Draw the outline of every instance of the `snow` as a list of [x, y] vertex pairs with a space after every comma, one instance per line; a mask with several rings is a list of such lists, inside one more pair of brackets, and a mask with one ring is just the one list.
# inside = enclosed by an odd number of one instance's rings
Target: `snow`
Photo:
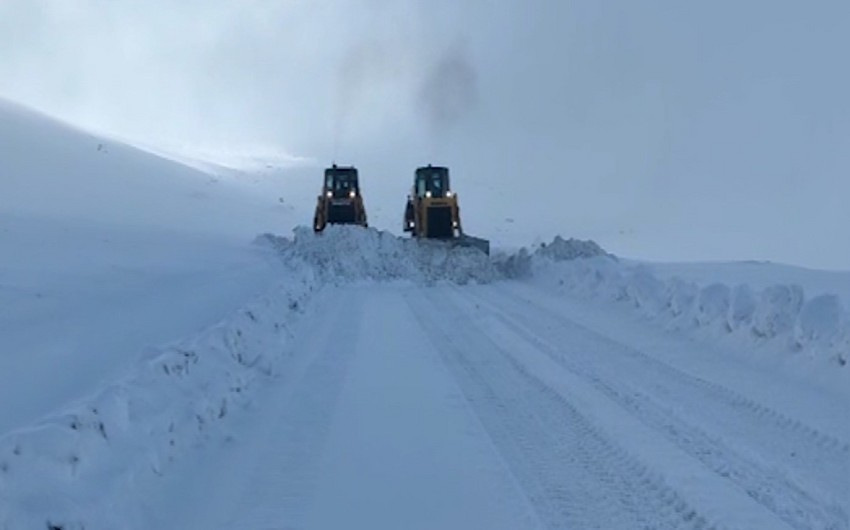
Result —
[[14, 250], [0, 254], [0, 333], [4, 337], [0, 365], [0, 402], [16, 404], [0, 409], [0, 433], [29, 424], [66, 403], [81, 398], [98, 386], [118, 376], [143, 349], [189, 336], [220, 320], [249, 297], [265, 291], [278, 273], [269, 256], [252, 246], [157, 231], [133, 231], [83, 223], [65, 223], [61, 228], [50, 222], [0, 216], [5, 221], [0, 236], [0, 248]]
[[[114, 381], [91, 397], [66, 407], [30, 427], [12, 432], [0, 439], [2, 466], [0, 520], [12, 527], [30, 528], [43, 525], [47, 521], [87, 528], [123, 528], [130, 524], [127, 517], [139, 508], [135, 505], [135, 477], [145, 474], [163, 475], [172, 461], [204, 439], [231, 410], [249, 401], [259, 378], [273, 375], [285, 354], [290, 324], [302, 311], [301, 305], [313, 287], [309, 278], [292, 278], [292, 282], [199, 334], [170, 345], [147, 350], [125, 377]], [[93, 488], [80, 488], [78, 484], [92, 484]], [[101, 506], [112, 506], [113, 510], [103, 511]]]
[[[665, 493], [673, 497], [684, 520], [688, 513], [696, 513], [684, 498], [694, 499], [700, 510], [711, 515], [714, 522], [726, 526], [745, 528], [774, 528], [782, 526], [782, 522], [767, 510], [762, 508], [754, 510], [747, 499], [728, 487], [727, 483], [718, 476], [706, 473], [702, 466], [659, 432], [646, 426], [636, 417], [620, 407], [615, 401], [600, 400], [592, 383], [585, 380], [577, 373], [566, 371], [558, 364], [556, 356], [548, 355], [546, 349], [557, 347], [550, 344], [543, 348], [533, 346], [521, 332], [503, 329], [496, 330], [500, 347], [523, 359], [523, 365], [542, 382], [570, 401], [583, 404], [582, 409], [593, 417], [597, 425], [605, 430], [608, 436], [619, 440], [645, 462], [651, 462], [654, 470], [663, 473], [667, 487], [672, 488]], [[610, 527], [629, 527], [627, 522], [613, 520]], [[583, 527], [588, 523], [581, 521], [575, 527]]]
[[841, 299], [850, 301], [850, 271], [837, 271], [817, 270], [769, 262], [744, 261], [740, 262], [696, 263], [649, 263], [645, 264], [655, 275], [665, 279], [676, 277], [688, 281], [703, 284], [710, 282], [720, 282], [732, 285], [737, 284], [746, 285], [758, 290], [775, 284], [800, 285], [809, 295], [830, 294], [838, 295]]
[[462, 247], [454, 248], [440, 242], [420, 242], [405, 238], [400, 238], [388, 232], [349, 226], [331, 226], [317, 236], [309, 226], [296, 229], [292, 240], [267, 234], [260, 237], [259, 242], [267, 244], [284, 252], [288, 259], [297, 261], [315, 269], [325, 280], [334, 282], [369, 279], [383, 281], [401, 279], [422, 282], [448, 280], [463, 284], [472, 281], [486, 283], [498, 278], [496, 270], [485, 254], [475, 249]]
[[[165, 430], [169, 412], [183, 417], [230, 400], [229, 368], [198, 373], [193, 393], [161, 379], [151, 366], [180, 366], [183, 351], [205, 340], [215, 352], [216, 324], [280, 281], [280, 263], [270, 252], [249, 243], [258, 225], [268, 226], [271, 218], [286, 223], [285, 211], [272, 210], [233, 182], [227, 182], [108, 139], [97, 137], [5, 101], [0, 101], [0, 335], [4, 339], [0, 354], [0, 468], [4, 469], [0, 518], [13, 527], [44, 526], [48, 514], [93, 513], [102, 489], [114, 486], [118, 506], [126, 478], [168, 455], [164, 450], [145, 447], [145, 438]], [[107, 528], [123, 516], [118, 512], [102, 514]], [[78, 488], [74, 477], [100, 485], [95, 489]]]
[[[124, 529], [147, 528], [850, 528], [850, 379], [846, 273], [813, 271], [761, 263], [713, 264], [653, 264], [617, 258], [592, 242], [558, 237], [551, 244], [488, 257], [476, 250], [414, 241], [372, 228], [331, 227], [319, 235], [304, 226], [287, 235], [302, 213], [257, 192], [272, 182], [250, 183], [235, 173], [211, 175], [2, 103], [0, 109], [0, 337], [0, 528]], [[280, 194], [299, 198], [299, 182]]]
[[[201, 473], [202, 490], [216, 502], [200, 512], [190, 504], [147, 524], [161, 528], [340, 528], [436, 528], [453, 527], [534, 528], [535, 518], [526, 501], [521, 497], [475, 416], [467, 409], [454, 382], [445, 371], [434, 347], [410, 348], [427, 340], [403, 297], [395, 286], [362, 285], [333, 289], [320, 308], [321, 317], [307, 322], [296, 349], [302, 353], [299, 365], [287, 371], [251, 413], [256, 419], [247, 432], [239, 432], [232, 443], [209, 451], [203, 457], [218, 462], [214, 468], [198, 463], [187, 476]], [[165, 487], [170, 491], [174, 483], [166, 476]], [[184, 476], [174, 476], [176, 484], [182, 483]], [[273, 409], [275, 420], [265, 421]]]
[[[846, 419], [846, 387], [843, 395], [805, 384], [800, 378], [745, 363], [715, 343], [701, 343], [690, 337], [669, 333], [659, 334], [640, 320], [630, 318], [627, 308], [566, 298], [527, 283], [513, 283], [502, 289], [474, 288], [459, 297], [471, 314], [474, 307], [492, 340], [527, 371], [540, 362], [542, 352], [561, 367], [556, 370], [549, 361], [535, 372], [545, 385], [596, 425], [606, 425], [604, 432], [630, 455], [642, 454], [633, 474], [658, 473], [675, 459], [677, 465], [663, 472], [664, 481], [680, 482], [666, 497], [681, 497], [683, 514], [691, 504], [704, 527], [713, 524], [735, 528], [845, 528], [847, 521], [850, 422]], [[716, 514], [710, 506], [725, 495], [745, 494], [751, 503], [748, 508], [732, 510], [716, 504]], [[617, 409], [604, 413], [595, 407], [610, 407], [609, 399], [630, 413], [627, 418]], [[695, 467], [678, 459], [682, 451], [703, 465]], [[651, 434], [633, 426], [634, 418], [652, 429]], [[649, 489], [665, 491], [665, 484], [653, 484]], [[726, 506], [747, 505], [739, 498]], [[717, 475], [727, 482], [723, 485], [713, 482]], [[615, 509], [598, 509], [611, 517]], [[660, 516], [650, 526], [663, 526]], [[712, 492], [712, 483], [726, 491]], [[631, 478], [628, 473], [620, 478], [624, 482]], [[655, 437], [660, 433], [667, 443]], [[773, 517], [761, 510], [767, 507]]]
[[541, 257], [548, 258], [554, 261], [567, 261], [585, 257], [590, 257], [608, 255], [601, 247], [593, 241], [584, 241], [571, 238], [567, 241], [558, 234], [551, 243], [540, 247], [535, 254]]
[[[667, 277], [655, 274], [653, 265], [618, 260], [609, 256], [598, 256], [587, 259], [560, 262], [550, 258], [540, 249], [533, 253], [526, 252], [525, 276], [530, 275], [535, 283], [576, 296], [625, 303], [664, 329], [686, 329], [699, 336], [707, 334], [732, 338], [742, 350], [765, 346], [786, 357], [790, 354], [811, 356], [829, 371], [846, 366], [850, 336], [850, 319], [837, 294], [823, 294], [807, 297], [802, 286], [794, 284], [771, 284], [759, 289], [749, 284], [731, 284], [720, 282], [701, 283], [685, 280], [678, 276]], [[847, 370], [835, 370], [846, 377]]]
[[0, 333], [4, 338], [0, 364], [0, 401], [16, 405], [0, 408], [0, 433], [28, 425], [65, 404], [81, 398], [121, 374], [144, 348], [187, 337], [220, 320], [242, 302], [267, 290], [278, 273], [268, 254], [248, 243], [258, 216], [244, 213], [260, 206], [235, 190], [225, 192], [206, 175], [124, 145], [89, 134], [0, 99], [0, 316]]

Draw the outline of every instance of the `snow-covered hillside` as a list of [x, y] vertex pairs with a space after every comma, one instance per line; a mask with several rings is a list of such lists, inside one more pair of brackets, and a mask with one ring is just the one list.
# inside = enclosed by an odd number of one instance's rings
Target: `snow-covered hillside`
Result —
[[2, 187], [0, 210], [3, 214], [55, 219], [59, 224], [65, 224], [72, 218], [116, 226], [153, 227], [173, 232], [196, 232], [244, 237], [272, 224], [292, 225], [293, 220], [286, 217], [287, 210], [278, 201], [278, 197], [266, 197], [263, 201], [233, 179], [217, 178], [209, 174], [115, 141], [85, 132], [0, 98], [0, 172]]
[[277, 270], [250, 241], [261, 228], [291, 226], [295, 221], [275, 197], [262, 197], [244, 190], [237, 181], [215, 180], [211, 176], [114, 141], [98, 137], [0, 99], [0, 337], [0, 404], [0, 433], [28, 425], [117, 376], [143, 349], [180, 338], [214, 323], [247, 298], [267, 289]]
[[[218, 168], [207, 173], [67, 127], [8, 103], [0, 106], [0, 202], [0, 528], [80, 530], [162, 528], [634, 528], [847, 529], [850, 525], [850, 325], [845, 275], [766, 265], [679, 265], [638, 263], [611, 255], [594, 242], [559, 238], [544, 247], [486, 256], [473, 250], [420, 243], [372, 228], [332, 227], [318, 235], [303, 227], [290, 231], [313, 198], [304, 178], [270, 198], [271, 182]], [[291, 195], [303, 206], [288, 208]]]

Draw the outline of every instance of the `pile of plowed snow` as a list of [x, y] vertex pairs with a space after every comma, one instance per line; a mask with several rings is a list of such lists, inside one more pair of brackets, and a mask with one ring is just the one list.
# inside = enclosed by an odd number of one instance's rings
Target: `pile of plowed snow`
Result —
[[[548, 252], [542, 248], [535, 252], [522, 252], [502, 261], [502, 270], [514, 277], [523, 276], [554, 291], [576, 296], [614, 301], [631, 305], [637, 311], [669, 329], [700, 331], [710, 334], [732, 336], [750, 345], [770, 344], [842, 367], [850, 361], [850, 319], [838, 296], [829, 293], [807, 298], [801, 285], [779, 284], [757, 289], [745, 284], [712, 283], [703, 285], [678, 278], [661, 279], [652, 273], [646, 265], [624, 263], [603, 252], [595, 256], [578, 255], [583, 259], [562, 259], [564, 251]], [[565, 253], [569, 257], [580, 246], [574, 245]]]
[[442, 242], [422, 241], [399, 237], [387, 232], [351, 226], [330, 226], [317, 235], [311, 228], [301, 227], [295, 230], [293, 239], [265, 234], [258, 239], [260, 243], [269, 244], [281, 251], [282, 255], [295, 266], [299, 263], [305, 264], [314, 270], [323, 280], [336, 283], [357, 280], [409, 280], [417, 282], [430, 282], [442, 280], [463, 284], [470, 282], [487, 283], [501, 277], [487, 255], [476, 249], [463, 247], [454, 247]]
[[558, 262], [589, 258], [604, 257], [616, 261], [616, 257], [606, 252], [595, 242], [590, 240], [564, 239], [560, 236], [556, 236], [550, 244], [542, 244], [533, 251], [523, 248], [514, 253], [501, 253], [494, 256], [493, 263], [496, 268], [504, 278], [515, 279], [531, 276], [533, 272], [532, 263], [537, 260]]

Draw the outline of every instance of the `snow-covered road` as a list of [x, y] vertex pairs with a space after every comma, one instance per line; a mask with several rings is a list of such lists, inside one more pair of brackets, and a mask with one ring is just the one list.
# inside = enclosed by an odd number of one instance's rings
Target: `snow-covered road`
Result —
[[[371, 283], [324, 288], [295, 332], [290, 355], [277, 380], [234, 426], [235, 435], [218, 444], [210, 444], [177, 463], [169, 475], [153, 478], [147, 504], [148, 524], [163, 528], [762, 528], [846, 528], [850, 469], [847, 425], [840, 404], [817, 392], [766, 379], [751, 391], [715, 377], [731, 363], [700, 372], [636, 341], [627, 342], [605, 327], [617, 326], [616, 320], [581, 322], [536, 287], [514, 282], [477, 286]], [[795, 393], [822, 413], [811, 420], [762, 395]]]
[[[357, 227], [334, 226], [317, 235], [308, 226], [316, 167], [246, 174], [222, 169], [199, 171], [0, 101], [0, 406], [0, 528], [79, 530], [363, 528], [367, 529], [702, 528], [850, 530], [850, 272], [815, 271], [762, 262], [655, 264], [613, 256], [593, 242], [561, 238], [510, 253], [496, 244], [492, 255]], [[395, 226], [393, 210], [381, 211], [380, 186], [370, 200], [370, 224]], [[467, 209], [464, 218], [503, 235], [501, 220]], [[692, 247], [711, 258], [711, 248]]]

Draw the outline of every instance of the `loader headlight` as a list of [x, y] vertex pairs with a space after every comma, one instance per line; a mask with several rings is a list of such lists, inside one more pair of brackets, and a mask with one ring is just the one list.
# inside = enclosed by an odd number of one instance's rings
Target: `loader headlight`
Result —
[[408, 226], [412, 228], [414, 226], [414, 222], [413, 221], [409, 221], [408, 224]]
[[431, 198], [432, 196], [432, 192], [430, 191], [426, 191], [426, 195], [425, 193], [426, 198]]
[[352, 198], [354, 198], [356, 194], [354, 190], [351, 190], [349, 193], [349, 197]]
[[327, 191], [326, 194], [327, 197], [330, 198], [332, 197], [332, 191]]
[[457, 228], [458, 227], [458, 223], [457, 221], [453, 221], [452, 226], [453, 224], [453, 228]]
[[453, 193], [451, 191], [447, 191], [449, 192], [446, 192], [446, 197], [449, 198], [453, 197]]

